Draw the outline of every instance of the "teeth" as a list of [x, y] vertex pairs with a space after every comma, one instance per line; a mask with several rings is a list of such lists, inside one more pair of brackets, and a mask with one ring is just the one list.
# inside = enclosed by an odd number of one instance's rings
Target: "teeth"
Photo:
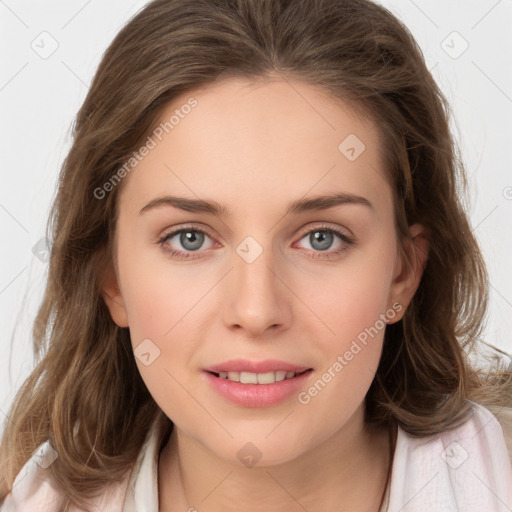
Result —
[[[238, 377], [239, 382], [246, 384], [257, 384], [258, 382], [258, 374], [246, 372], [240, 372], [239, 375], [239, 379]], [[231, 372], [228, 373], [228, 378], [230, 378], [231, 374]], [[237, 378], [236, 373], [235, 371], [235, 378]]]
[[242, 372], [220, 372], [218, 377], [225, 379], [246, 384], [271, 384], [277, 381], [293, 378], [296, 374], [292, 371], [279, 370], [275, 372], [260, 373]]
[[280, 381], [285, 380], [287, 371], [276, 371], [276, 381]]

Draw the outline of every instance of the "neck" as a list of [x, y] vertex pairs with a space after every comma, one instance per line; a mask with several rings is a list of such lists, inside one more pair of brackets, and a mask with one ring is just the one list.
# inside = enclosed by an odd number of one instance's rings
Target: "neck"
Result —
[[282, 464], [264, 467], [254, 466], [249, 468], [219, 457], [175, 427], [161, 453], [159, 463], [159, 494], [160, 510], [168, 512], [175, 510], [200, 510], [206, 512], [225, 512], [231, 510], [243, 510], [249, 512], [265, 510], [269, 512], [295, 509], [317, 510], [320, 503], [323, 510], [378, 512], [382, 502], [391, 462], [389, 429], [371, 427], [363, 423], [362, 414], [358, 414], [331, 437], [316, 447]]

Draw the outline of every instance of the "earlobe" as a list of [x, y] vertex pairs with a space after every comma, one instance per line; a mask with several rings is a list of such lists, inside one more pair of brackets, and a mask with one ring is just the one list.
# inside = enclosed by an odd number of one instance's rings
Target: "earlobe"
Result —
[[118, 278], [114, 269], [110, 266], [109, 270], [106, 273], [103, 281], [102, 294], [104, 300], [110, 312], [113, 321], [120, 327], [127, 327], [129, 326], [126, 308], [118, 283]]
[[409, 227], [410, 237], [404, 244], [404, 250], [399, 262], [398, 269], [393, 279], [390, 292], [390, 304], [397, 303], [401, 304], [402, 308], [402, 314], [393, 321], [400, 320], [419, 286], [425, 268], [427, 264], [429, 249], [430, 244], [426, 228], [420, 224], [415, 224]]

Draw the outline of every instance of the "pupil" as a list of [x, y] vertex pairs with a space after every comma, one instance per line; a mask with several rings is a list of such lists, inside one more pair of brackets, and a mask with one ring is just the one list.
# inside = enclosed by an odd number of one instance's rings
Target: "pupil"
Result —
[[329, 248], [332, 242], [333, 234], [325, 231], [316, 231], [310, 234], [310, 242], [313, 247], [319, 250], [325, 250]]
[[202, 244], [204, 236], [203, 234], [193, 231], [187, 231], [182, 233], [180, 238], [180, 242], [186, 249], [190, 250], [194, 250], [199, 248]]

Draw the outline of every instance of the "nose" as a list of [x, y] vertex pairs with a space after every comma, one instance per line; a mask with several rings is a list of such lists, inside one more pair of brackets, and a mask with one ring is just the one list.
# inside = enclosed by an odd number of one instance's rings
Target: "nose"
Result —
[[275, 260], [270, 249], [265, 249], [254, 261], [246, 260], [235, 252], [233, 253], [234, 267], [226, 281], [225, 290], [225, 299], [224, 322], [230, 328], [244, 329], [248, 337], [264, 337], [267, 331], [273, 335], [290, 324], [291, 316], [291, 294], [286, 285], [286, 277]]

